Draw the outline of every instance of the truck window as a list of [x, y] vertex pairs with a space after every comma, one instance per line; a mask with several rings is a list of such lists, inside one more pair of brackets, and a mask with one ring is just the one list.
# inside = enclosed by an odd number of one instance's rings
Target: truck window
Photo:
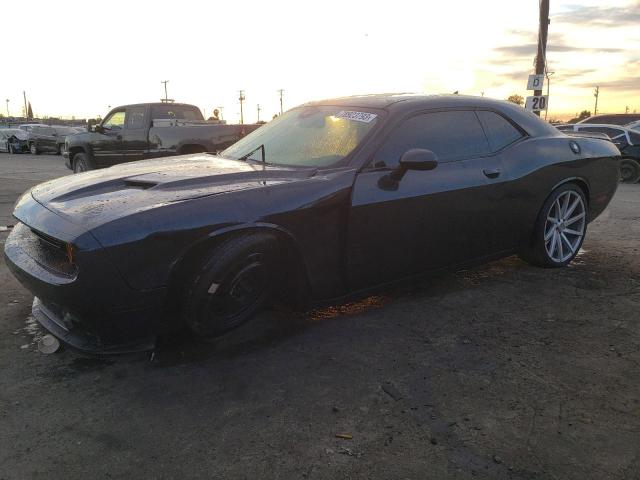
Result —
[[112, 113], [102, 124], [104, 128], [111, 129], [120, 129], [124, 126], [125, 120], [125, 111], [124, 110], [118, 111]]
[[189, 105], [177, 105], [168, 104], [164, 105], [153, 105], [151, 109], [151, 119], [173, 119], [193, 121], [200, 121], [204, 120], [201, 112], [197, 107]]
[[143, 106], [138, 106], [134, 107], [128, 107], [126, 113], [126, 129], [140, 129], [145, 127], [145, 111], [147, 109]]

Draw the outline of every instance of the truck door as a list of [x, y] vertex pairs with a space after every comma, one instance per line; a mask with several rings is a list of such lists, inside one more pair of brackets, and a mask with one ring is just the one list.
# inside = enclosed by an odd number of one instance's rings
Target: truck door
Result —
[[95, 164], [99, 167], [107, 167], [115, 164], [122, 163], [122, 133], [124, 128], [126, 113], [125, 108], [112, 110], [101, 124], [101, 129], [96, 132], [96, 138], [91, 143]]
[[123, 156], [122, 161], [125, 162], [140, 160], [146, 158], [148, 149], [148, 136], [149, 128], [148, 109], [146, 105], [135, 105], [126, 108], [126, 116], [124, 128], [122, 132], [122, 148]]

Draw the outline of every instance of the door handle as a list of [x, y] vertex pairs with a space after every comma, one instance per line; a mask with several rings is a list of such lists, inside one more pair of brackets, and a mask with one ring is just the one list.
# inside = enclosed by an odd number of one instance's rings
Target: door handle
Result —
[[493, 179], [498, 178], [501, 172], [500, 169], [484, 169], [483, 172], [486, 177]]

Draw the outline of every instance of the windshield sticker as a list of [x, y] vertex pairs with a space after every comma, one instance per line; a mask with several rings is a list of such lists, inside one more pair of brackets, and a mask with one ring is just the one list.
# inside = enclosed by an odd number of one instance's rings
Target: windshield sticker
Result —
[[377, 114], [367, 113], [368, 112], [348, 111], [341, 111], [334, 116], [337, 118], [342, 118], [356, 121], [365, 123], [369, 123], [374, 120], [377, 116]]

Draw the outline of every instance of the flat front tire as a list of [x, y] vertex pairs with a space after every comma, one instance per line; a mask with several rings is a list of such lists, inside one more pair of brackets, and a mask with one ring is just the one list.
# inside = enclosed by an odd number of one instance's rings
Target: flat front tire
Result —
[[554, 191], [545, 202], [536, 221], [532, 238], [530, 243], [521, 253], [521, 258], [534, 265], [547, 268], [556, 268], [566, 266], [574, 259], [581, 247], [586, 235], [588, 219], [587, 203], [582, 189], [574, 184], [565, 184]]
[[196, 335], [207, 338], [219, 336], [236, 328], [248, 321], [260, 308], [269, 296], [276, 249], [276, 237], [268, 233], [253, 233], [232, 238], [222, 243], [206, 256], [188, 281], [184, 303], [183, 316], [185, 323]]

